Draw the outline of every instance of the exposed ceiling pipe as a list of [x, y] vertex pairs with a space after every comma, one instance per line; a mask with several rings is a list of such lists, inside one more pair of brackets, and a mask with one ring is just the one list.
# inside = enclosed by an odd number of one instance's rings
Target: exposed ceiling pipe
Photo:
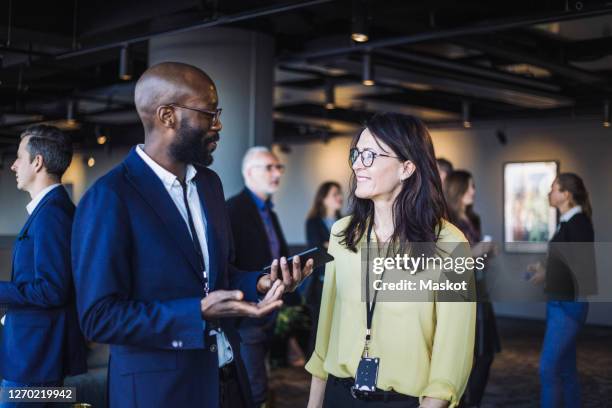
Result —
[[220, 17], [219, 18], [206, 20], [190, 25], [178, 28], [156, 32], [104, 44], [88, 47], [73, 51], [56, 55], [55, 59], [61, 60], [105, 50], [122, 47], [122, 46], [146, 41], [153, 38], [169, 35], [187, 32], [198, 29], [207, 28], [235, 23], [256, 18], [263, 17], [321, 4], [330, 2], [335, 0], [309, 0], [296, 3], [287, 3], [280, 5], [261, 8], [253, 11], [248, 11]]
[[278, 62], [285, 63], [298, 62], [310, 59], [323, 58], [376, 49], [436, 40], [449, 39], [463, 36], [489, 33], [527, 26], [605, 15], [612, 13], [612, 7], [608, 6], [595, 10], [586, 10], [574, 12], [568, 12], [549, 14], [541, 16], [494, 20], [480, 24], [448, 29], [432, 30], [404, 36], [399, 36], [376, 40], [371, 40], [366, 43], [356, 43], [346, 46], [301, 52], [292, 54], [278, 58]]
[[420, 63], [460, 72], [486, 78], [503, 81], [548, 91], [556, 92], [560, 91], [559, 85], [538, 80], [523, 77], [516, 75], [485, 68], [461, 63], [414, 52], [400, 51], [385, 49], [378, 49], [376, 54], [408, 61]]

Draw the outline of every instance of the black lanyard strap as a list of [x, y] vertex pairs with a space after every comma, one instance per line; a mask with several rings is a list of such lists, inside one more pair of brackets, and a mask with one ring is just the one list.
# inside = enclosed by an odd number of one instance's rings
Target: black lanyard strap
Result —
[[[372, 324], [378, 291], [375, 292], [370, 306], [370, 282], [369, 278], [370, 268], [370, 243], [371, 235], [374, 223], [372, 219], [368, 227], [367, 233], [366, 250], [366, 276], [365, 280], [366, 286], [365, 290], [366, 292], [366, 328], [365, 345], [363, 355], [368, 358], [368, 352], [371, 335]], [[383, 278], [384, 272], [381, 275], [381, 279]]]

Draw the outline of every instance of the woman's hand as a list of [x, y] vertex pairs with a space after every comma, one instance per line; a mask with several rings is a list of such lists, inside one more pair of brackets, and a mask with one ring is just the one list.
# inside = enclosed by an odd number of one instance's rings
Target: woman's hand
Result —
[[541, 284], [545, 281], [546, 275], [546, 271], [544, 265], [540, 262], [528, 265], [527, 270], [533, 274], [529, 280], [529, 282], [535, 285]]
[[492, 253], [495, 251], [495, 247], [496, 247], [494, 243], [489, 241], [490, 242], [488, 242], [483, 241], [476, 244], [472, 247], [472, 253], [474, 257], [480, 257], [485, 255], [486, 254]]
[[323, 406], [324, 396], [326, 385], [325, 381], [315, 376], [312, 376], [310, 392], [307, 408], [322, 408]]
[[429, 397], [425, 397], [420, 405], [420, 408], [447, 408], [449, 404], [449, 401], [433, 398]]

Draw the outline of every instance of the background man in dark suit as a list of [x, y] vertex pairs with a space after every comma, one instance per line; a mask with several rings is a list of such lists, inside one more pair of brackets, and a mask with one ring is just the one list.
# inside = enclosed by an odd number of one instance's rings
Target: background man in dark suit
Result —
[[[249, 149], [245, 154], [242, 165], [242, 172], [246, 187], [237, 195], [228, 200], [227, 204], [236, 250], [235, 266], [243, 270], [260, 270], [269, 264], [274, 259], [288, 255], [288, 247], [277, 216], [273, 209], [272, 196], [278, 189], [284, 168], [275, 155], [264, 146], [256, 146]], [[242, 342], [241, 348], [251, 387], [254, 402], [258, 407], [266, 402], [268, 388], [267, 383], [266, 358], [274, 328], [277, 312], [262, 319], [240, 319], [239, 330]]]
[[75, 220], [73, 246], [73, 260], [79, 316], [84, 333], [94, 341], [112, 344], [109, 371], [109, 399], [111, 407], [243, 407], [251, 405], [246, 377], [240, 358], [238, 337], [229, 318], [239, 316], [260, 317], [281, 306], [282, 291], [294, 289], [303, 274], [311, 274], [312, 261], [302, 270], [299, 261], [294, 262], [292, 276], [285, 259], [280, 261], [283, 282], [278, 281], [279, 261], [273, 262], [271, 275], [263, 275], [259, 272], [239, 273], [230, 263], [234, 253], [221, 183], [216, 173], [206, 167], [212, 162], [212, 154], [218, 143], [221, 126], [216, 87], [210, 78], [198, 68], [184, 64], [167, 62], [150, 67], [138, 81], [135, 91], [135, 104], [145, 130], [145, 143], [132, 149], [125, 161], [96, 182], [79, 204]]
[[[70, 245], [74, 206], [60, 182], [72, 159], [72, 146], [67, 136], [56, 127], [37, 125], [27, 129], [22, 133], [16, 159], [10, 169], [16, 173], [17, 188], [29, 193], [32, 199], [26, 208], [29, 216], [16, 241], [13, 256], [12, 278], [10, 282], [0, 282], [0, 303], [9, 309], [3, 321], [5, 326], [0, 346], [0, 377], [4, 378], [1, 387], [48, 386], [60, 386], [66, 376], [86, 372], [85, 342], [79, 329], [75, 306], [70, 259]], [[33, 407], [46, 405], [33, 403], [0, 403], [0, 407], [28, 406]]]

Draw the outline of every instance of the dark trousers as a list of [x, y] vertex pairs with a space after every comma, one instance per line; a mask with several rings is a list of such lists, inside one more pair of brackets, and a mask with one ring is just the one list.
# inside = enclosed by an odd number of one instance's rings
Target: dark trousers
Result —
[[462, 399], [458, 408], [479, 407], [483, 398], [488, 380], [491, 366], [494, 359], [494, 354], [484, 354], [475, 357], [474, 362], [466, 389]]
[[343, 381], [329, 374], [326, 386], [323, 405], [324, 408], [411, 408], [419, 408], [419, 401], [417, 397], [405, 396], [406, 400], [396, 401], [368, 401], [356, 399], [351, 395], [350, 387], [343, 383]]
[[220, 408], [247, 408], [250, 406], [244, 401], [244, 397], [240, 385], [235, 364], [231, 363], [225, 366], [220, 368], [219, 397], [219, 404]]

